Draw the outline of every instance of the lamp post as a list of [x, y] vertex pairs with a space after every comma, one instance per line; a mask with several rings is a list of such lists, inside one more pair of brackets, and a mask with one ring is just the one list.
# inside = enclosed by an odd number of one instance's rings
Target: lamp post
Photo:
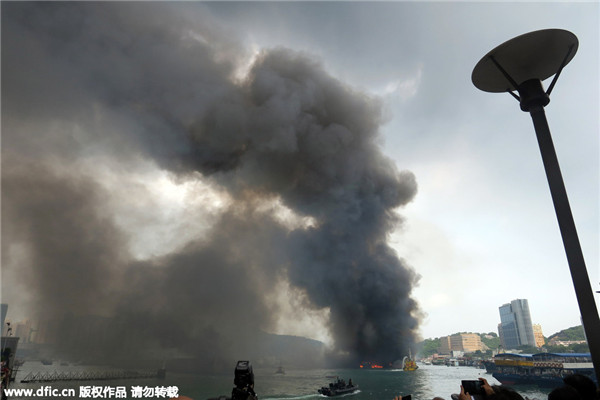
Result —
[[[546, 118], [544, 108], [550, 101], [550, 94], [563, 68], [574, 56], [578, 47], [577, 37], [569, 31], [557, 29], [546, 29], [525, 34], [512, 39], [496, 47], [482, 58], [475, 67], [472, 74], [473, 84], [479, 89], [489, 92], [507, 92], [519, 101], [521, 110], [530, 113], [535, 130], [561, 234], [586, 335], [597, 379], [600, 383], [600, 321], [593, 293], [559, 165]], [[542, 80], [555, 76], [546, 92], [543, 87]]]

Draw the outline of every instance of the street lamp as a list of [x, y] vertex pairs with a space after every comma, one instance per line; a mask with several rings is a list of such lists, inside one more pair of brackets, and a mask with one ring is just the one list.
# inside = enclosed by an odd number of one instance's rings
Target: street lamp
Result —
[[[514, 38], [498, 46], [484, 56], [477, 64], [472, 73], [472, 82], [479, 89], [488, 92], [507, 92], [519, 101], [521, 110], [530, 113], [534, 126], [555, 209], [570, 270], [597, 379], [600, 383], [600, 321], [566, 191], [545, 114], [544, 108], [550, 101], [550, 94], [563, 68], [574, 56], [578, 47], [578, 38], [569, 31], [557, 29], [548, 29], [531, 32]], [[541, 82], [553, 75], [554, 77], [546, 92]]]

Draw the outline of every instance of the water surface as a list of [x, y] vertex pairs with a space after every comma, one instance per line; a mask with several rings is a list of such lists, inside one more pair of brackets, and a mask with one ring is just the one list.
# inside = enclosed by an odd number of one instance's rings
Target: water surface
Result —
[[[446, 400], [450, 400], [450, 394], [460, 392], [460, 380], [468, 379], [486, 378], [490, 384], [500, 384], [484, 370], [471, 367], [455, 367], [420, 365], [418, 370], [407, 372], [400, 370], [325, 369], [303, 370], [286, 368], [286, 375], [275, 374], [276, 368], [254, 368], [255, 378], [255, 390], [261, 400], [323, 399], [327, 397], [317, 394], [316, 390], [334, 380], [327, 376], [339, 376], [347, 381], [351, 378], [360, 388], [359, 392], [340, 397], [346, 400], [392, 400], [394, 396], [411, 394], [413, 400], [431, 400], [435, 397], [441, 397]], [[96, 367], [72, 366], [45, 366], [38, 362], [26, 362], [17, 376], [17, 382], [10, 387], [17, 388], [37, 388], [50, 385], [54, 388], [75, 388], [79, 394], [79, 387], [84, 385], [119, 386], [127, 386], [128, 398], [132, 398], [130, 389], [132, 385], [154, 387], [178, 386], [180, 394], [189, 396], [196, 400], [204, 400], [221, 395], [230, 396], [233, 385], [233, 365], [231, 374], [205, 375], [174, 373], [168, 373], [165, 380], [153, 379], [75, 382], [61, 382], [26, 384], [18, 382], [30, 371], [53, 370], [100, 369]], [[545, 400], [550, 389], [542, 389], [535, 386], [515, 387], [525, 398]]]

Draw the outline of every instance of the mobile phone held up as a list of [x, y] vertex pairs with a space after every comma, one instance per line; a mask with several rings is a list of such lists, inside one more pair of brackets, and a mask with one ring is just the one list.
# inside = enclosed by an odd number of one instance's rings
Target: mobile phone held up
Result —
[[483, 382], [480, 380], [463, 380], [462, 379], [461, 384], [464, 389], [464, 392], [468, 393], [472, 396], [485, 396], [485, 391], [483, 387]]

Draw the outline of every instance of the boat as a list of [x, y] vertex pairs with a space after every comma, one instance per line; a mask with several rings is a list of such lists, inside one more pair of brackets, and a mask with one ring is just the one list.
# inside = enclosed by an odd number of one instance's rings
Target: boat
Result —
[[328, 386], [324, 386], [318, 389], [318, 393], [330, 397], [348, 394], [356, 392], [359, 388], [358, 385], [353, 384], [351, 378], [347, 385], [344, 380], [338, 378], [337, 381], [331, 383], [330, 382]]
[[[382, 369], [387, 368], [382, 365], [378, 364], [374, 362], [362, 362], [359, 366], [359, 368], [363, 369]], [[393, 365], [390, 365], [390, 367], [393, 367]]]
[[495, 356], [492, 363], [486, 363], [486, 371], [503, 384], [508, 385], [536, 385], [542, 387], [555, 387], [563, 384], [563, 378], [569, 375], [575, 374], [579, 374], [587, 376], [597, 384], [597, 379], [595, 375], [590, 353], [553, 353], [523, 354], [503, 353]]
[[50, 359], [41, 359], [40, 362], [44, 365], [52, 365], [53, 363], [54, 362]]
[[402, 367], [403, 371], [414, 371], [419, 368], [418, 367], [415, 361], [412, 359], [412, 355], [409, 348], [409, 356], [404, 357], [402, 363]]
[[275, 373], [276, 374], [285, 374], [285, 372], [282, 366], [279, 366]]
[[455, 366], [456, 367], [460, 366], [459, 365], [459, 361], [456, 359], [452, 358], [445, 360], [445, 365], [449, 367]]

